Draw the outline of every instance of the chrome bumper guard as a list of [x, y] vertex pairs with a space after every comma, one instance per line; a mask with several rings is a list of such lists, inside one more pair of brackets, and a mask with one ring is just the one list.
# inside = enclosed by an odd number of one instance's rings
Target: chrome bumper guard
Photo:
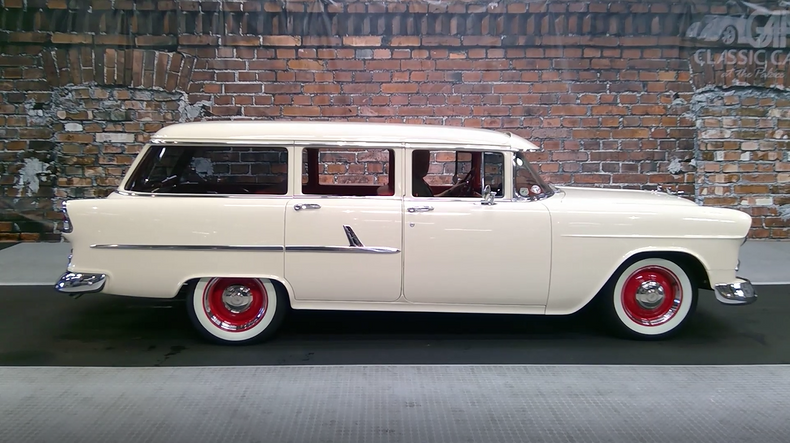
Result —
[[749, 304], [755, 302], [757, 298], [757, 294], [751, 282], [744, 278], [738, 277], [738, 281], [734, 282], [715, 285], [714, 291], [717, 300], [724, 304], [736, 305]]
[[55, 285], [55, 289], [60, 292], [77, 295], [85, 293], [98, 292], [102, 290], [106, 281], [106, 274], [94, 274], [67, 272], [63, 274]]

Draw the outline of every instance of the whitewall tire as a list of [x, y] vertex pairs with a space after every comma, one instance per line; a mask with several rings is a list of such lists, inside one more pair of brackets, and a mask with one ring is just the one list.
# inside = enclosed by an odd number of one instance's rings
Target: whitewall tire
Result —
[[216, 278], [203, 278], [191, 284], [187, 294], [187, 307], [191, 322], [202, 335], [213, 342], [223, 344], [249, 344], [267, 339], [278, 329], [283, 319], [287, 305], [287, 296], [281, 293], [270, 280], [253, 278], [214, 277]]
[[661, 258], [646, 258], [631, 263], [619, 272], [607, 285], [603, 292], [603, 307], [609, 316], [608, 320], [616, 331], [631, 338], [644, 339], [663, 339], [678, 333], [695, 311], [698, 295], [698, 289], [693, 279], [684, 268], [672, 261]]

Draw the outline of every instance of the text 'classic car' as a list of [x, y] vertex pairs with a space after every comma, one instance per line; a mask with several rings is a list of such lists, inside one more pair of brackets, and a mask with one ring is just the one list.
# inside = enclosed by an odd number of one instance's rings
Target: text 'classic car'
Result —
[[71, 200], [64, 203], [63, 236], [73, 247], [67, 271], [54, 287], [67, 294], [98, 293], [134, 297], [167, 298], [184, 297], [191, 322], [207, 339], [226, 344], [248, 343], [272, 337], [289, 309], [561, 315], [574, 313], [592, 302], [601, 311], [601, 321], [633, 338], [656, 339], [674, 334], [692, 317], [701, 288], [725, 304], [749, 304], [757, 298], [750, 281], [736, 276], [740, 246], [745, 242], [752, 219], [738, 210], [702, 206], [665, 192], [554, 186], [545, 182], [528, 160], [528, 153], [538, 147], [517, 135], [479, 129], [421, 125], [359, 123], [214, 121], [170, 125], [157, 132], [136, 158], [116, 191], [105, 198]]

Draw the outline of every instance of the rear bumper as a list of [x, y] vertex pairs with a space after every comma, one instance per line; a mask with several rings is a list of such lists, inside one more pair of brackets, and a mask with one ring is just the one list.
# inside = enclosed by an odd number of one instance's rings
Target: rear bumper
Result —
[[738, 278], [736, 281], [727, 283], [722, 283], [715, 285], [714, 290], [716, 298], [718, 301], [724, 304], [736, 305], [749, 304], [755, 302], [757, 298], [757, 294], [753, 286], [749, 280], [742, 278]]
[[102, 290], [106, 281], [106, 274], [94, 274], [67, 272], [63, 274], [55, 285], [55, 289], [60, 292], [70, 294], [81, 294], [85, 293], [98, 292]]

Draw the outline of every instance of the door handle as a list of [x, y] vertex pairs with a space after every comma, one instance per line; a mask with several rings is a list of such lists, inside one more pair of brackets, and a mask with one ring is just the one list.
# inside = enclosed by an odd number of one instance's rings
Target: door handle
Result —
[[310, 203], [307, 203], [303, 204], [297, 204], [294, 206], [294, 210], [299, 211], [305, 209], [319, 209], [322, 207], [318, 204]]
[[432, 211], [434, 208], [431, 206], [420, 206], [418, 207], [411, 207], [407, 209], [409, 213], [421, 212], [425, 212]]

